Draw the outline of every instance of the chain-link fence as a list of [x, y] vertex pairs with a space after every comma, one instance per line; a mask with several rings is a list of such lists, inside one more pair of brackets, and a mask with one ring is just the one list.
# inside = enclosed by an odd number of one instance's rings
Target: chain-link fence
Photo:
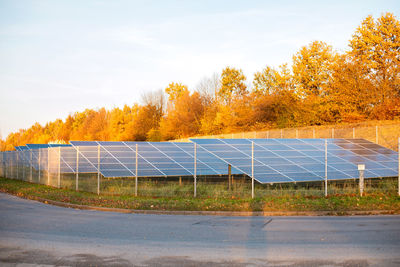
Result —
[[[224, 139], [237, 138], [308, 138], [360, 138], [365, 139], [396, 151], [398, 150], [398, 137], [400, 137], [400, 124], [395, 124], [391, 125], [369, 126], [360, 127], [340, 128], [315, 127], [297, 128], [274, 129], [265, 131], [244, 132], [225, 134], [202, 136], [197, 136], [192, 138], [220, 138]], [[173, 140], [175, 141], [189, 141], [188, 137], [183, 139]]]

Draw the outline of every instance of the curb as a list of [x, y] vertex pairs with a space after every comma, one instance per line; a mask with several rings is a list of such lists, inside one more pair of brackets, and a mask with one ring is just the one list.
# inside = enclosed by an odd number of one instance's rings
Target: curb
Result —
[[115, 208], [111, 208], [76, 204], [69, 203], [50, 200], [38, 197], [21, 197], [26, 199], [35, 200], [43, 203], [61, 207], [85, 210], [91, 210], [109, 212], [140, 214], [167, 215], [192, 215], [215, 216], [236, 216], [240, 217], [261, 216], [361, 216], [384, 215], [397, 215], [396, 211], [392, 210], [382, 210], [360, 211], [253, 211], [255, 212], [247, 211], [179, 211], [157, 210], [139, 210]]

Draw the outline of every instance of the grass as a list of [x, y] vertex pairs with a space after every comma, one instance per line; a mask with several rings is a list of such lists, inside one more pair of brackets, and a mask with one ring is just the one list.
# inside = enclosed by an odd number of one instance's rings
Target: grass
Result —
[[[0, 191], [30, 199], [40, 198], [69, 203], [102, 207], [149, 210], [221, 211], [331, 211], [335, 214], [345, 214], [349, 211], [389, 210], [393, 213], [400, 214], [400, 197], [396, 194], [397, 183], [395, 179], [376, 180], [366, 184], [366, 193], [364, 197], [359, 196], [353, 184], [344, 182], [330, 185], [330, 195], [326, 197], [322, 196], [322, 191], [316, 184], [263, 186], [257, 185], [256, 190], [256, 198], [250, 199], [248, 192], [248, 184], [237, 184], [235, 189], [228, 191], [226, 185], [222, 184], [217, 186], [200, 182], [198, 189], [199, 198], [192, 198], [193, 186], [184, 183], [181, 187], [177, 182], [174, 186], [167, 183], [157, 191], [160, 196], [160, 190], [164, 191], [164, 196], [154, 197], [155, 190], [161, 185], [154, 186], [154, 181], [141, 182], [141, 196], [136, 197], [131, 194], [118, 194], [130, 187], [116, 187], [113, 192], [108, 191], [100, 195], [88, 192], [78, 192], [68, 188], [60, 189], [40, 184], [36, 184], [23, 181], [4, 178], [0, 178]], [[103, 180], [102, 187], [106, 186]], [[128, 181], [124, 181], [126, 186]]]

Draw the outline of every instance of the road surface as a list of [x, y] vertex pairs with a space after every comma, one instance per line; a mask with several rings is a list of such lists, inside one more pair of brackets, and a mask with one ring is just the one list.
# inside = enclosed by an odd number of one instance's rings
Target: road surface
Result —
[[400, 266], [400, 216], [319, 217], [234, 217], [122, 214], [118, 213], [71, 209], [53, 206], [0, 193], [0, 266], [161, 266], [329, 266]]

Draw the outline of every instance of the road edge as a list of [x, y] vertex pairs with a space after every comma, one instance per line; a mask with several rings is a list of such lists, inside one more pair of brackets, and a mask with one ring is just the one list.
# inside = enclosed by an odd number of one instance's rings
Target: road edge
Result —
[[240, 217], [261, 216], [360, 216], [383, 215], [398, 215], [394, 210], [382, 210], [360, 211], [253, 211], [255, 212], [249, 211], [188, 211], [150, 210], [139, 210], [129, 209], [113, 208], [76, 204], [51, 200], [39, 197], [31, 196], [28, 197], [19, 195], [11, 194], [8, 192], [0, 192], [2, 193], [25, 199], [36, 201], [46, 204], [62, 207], [84, 210], [91, 210], [107, 212], [127, 213], [138, 214], [170, 215], [193, 215], [216, 216], [236, 216]]

